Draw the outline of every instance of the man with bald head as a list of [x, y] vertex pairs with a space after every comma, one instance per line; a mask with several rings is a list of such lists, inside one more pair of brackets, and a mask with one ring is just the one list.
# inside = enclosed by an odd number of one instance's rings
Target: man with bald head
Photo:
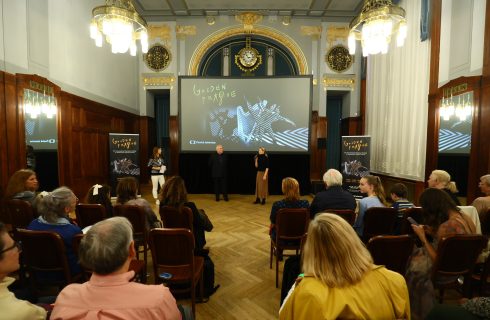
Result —
[[323, 180], [327, 189], [318, 193], [317, 193], [314, 198], [310, 207], [310, 214], [312, 219], [317, 213], [322, 212], [327, 209], [345, 209], [356, 210], [356, 202], [352, 194], [342, 188], [342, 184], [343, 178], [341, 173], [337, 170], [333, 169], [329, 169], [323, 176]]

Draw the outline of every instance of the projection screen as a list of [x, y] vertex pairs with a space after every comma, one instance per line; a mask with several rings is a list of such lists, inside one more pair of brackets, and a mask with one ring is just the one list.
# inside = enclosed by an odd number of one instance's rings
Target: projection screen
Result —
[[309, 152], [310, 119], [312, 100], [312, 76], [253, 78], [237, 78], [223, 77], [215, 78], [191, 77], [181, 76], [179, 82], [180, 152], [209, 152], [215, 150], [216, 145], [221, 144], [226, 151], [237, 152], [256, 152], [259, 146], [264, 146], [270, 152], [305, 153]]

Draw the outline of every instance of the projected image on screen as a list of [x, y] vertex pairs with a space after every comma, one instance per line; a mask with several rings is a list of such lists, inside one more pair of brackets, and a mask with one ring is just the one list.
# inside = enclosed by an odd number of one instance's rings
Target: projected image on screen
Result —
[[216, 144], [222, 144], [227, 151], [255, 151], [259, 146], [263, 146], [269, 151], [300, 152], [307, 152], [308, 148], [311, 101], [311, 77], [238, 79], [181, 77], [180, 85], [181, 151], [214, 151]]
[[56, 117], [51, 118], [47, 118], [43, 115], [33, 119], [29, 116], [25, 116], [25, 126], [26, 144], [32, 146], [36, 150], [56, 150], [58, 143], [57, 132]]

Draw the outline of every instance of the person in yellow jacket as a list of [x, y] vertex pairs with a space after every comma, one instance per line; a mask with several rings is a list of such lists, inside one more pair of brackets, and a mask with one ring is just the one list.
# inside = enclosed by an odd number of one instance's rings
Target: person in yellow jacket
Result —
[[309, 225], [307, 238], [304, 249], [302, 267], [304, 273], [300, 276], [284, 301], [279, 313], [279, 320], [334, 319], [410, 319], [410, 308], [409, 297], [406, 283], [402, 275], [387, 269], [383, 266], [374, 265], [370, 254], [353, 229], [344, 219], [334, 214], [323, 213], [317, 215]]

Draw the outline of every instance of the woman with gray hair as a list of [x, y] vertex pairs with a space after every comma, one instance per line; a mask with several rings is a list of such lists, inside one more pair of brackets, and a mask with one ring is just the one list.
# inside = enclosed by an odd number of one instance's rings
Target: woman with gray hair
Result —
[[323, 213], [316, 216], [310, 224], [302, 258], [302, 269], [304, 274], [300, 275], [281, 308], [279, 314], [279, 319], [293, 320], [298, 319], [410, 319], [410, 307], [407, 286], [402, 275], [387, 269], [383, 266], [375, 265], [370, 254], [353, 229], [342, 217], [327, 213]]
[[[477, 209], [481, 223], [483, 228], [488, 229], [487, 225], [489, 220], [487, 215], [490, 208], [490, 173], [480, 177], [479, 187], [481, 191], [486, 196], [476, 198], [471, 205]], [[490, 232], [490, 230], [484, 230], [484, 234]]]
[[76, 256], [72, 248], [72, 243], [73, 237], [77, 234], [81, 234], [82, 230], [76, 225], [72, 223], [68, 216], [69, 213], [74, 211], [79, 199], [74, 194], [68, 187], [61, 187], [49, 192], [42, 192], [36, 197], [35, 206], [40, 216], [32, 221], [26, 229], [37, 231], [51, 231], [59, 234], [63, 240], [65, 245], [67, 258], [72, 276], [81, 272], [80, 266], [78, 265]]

